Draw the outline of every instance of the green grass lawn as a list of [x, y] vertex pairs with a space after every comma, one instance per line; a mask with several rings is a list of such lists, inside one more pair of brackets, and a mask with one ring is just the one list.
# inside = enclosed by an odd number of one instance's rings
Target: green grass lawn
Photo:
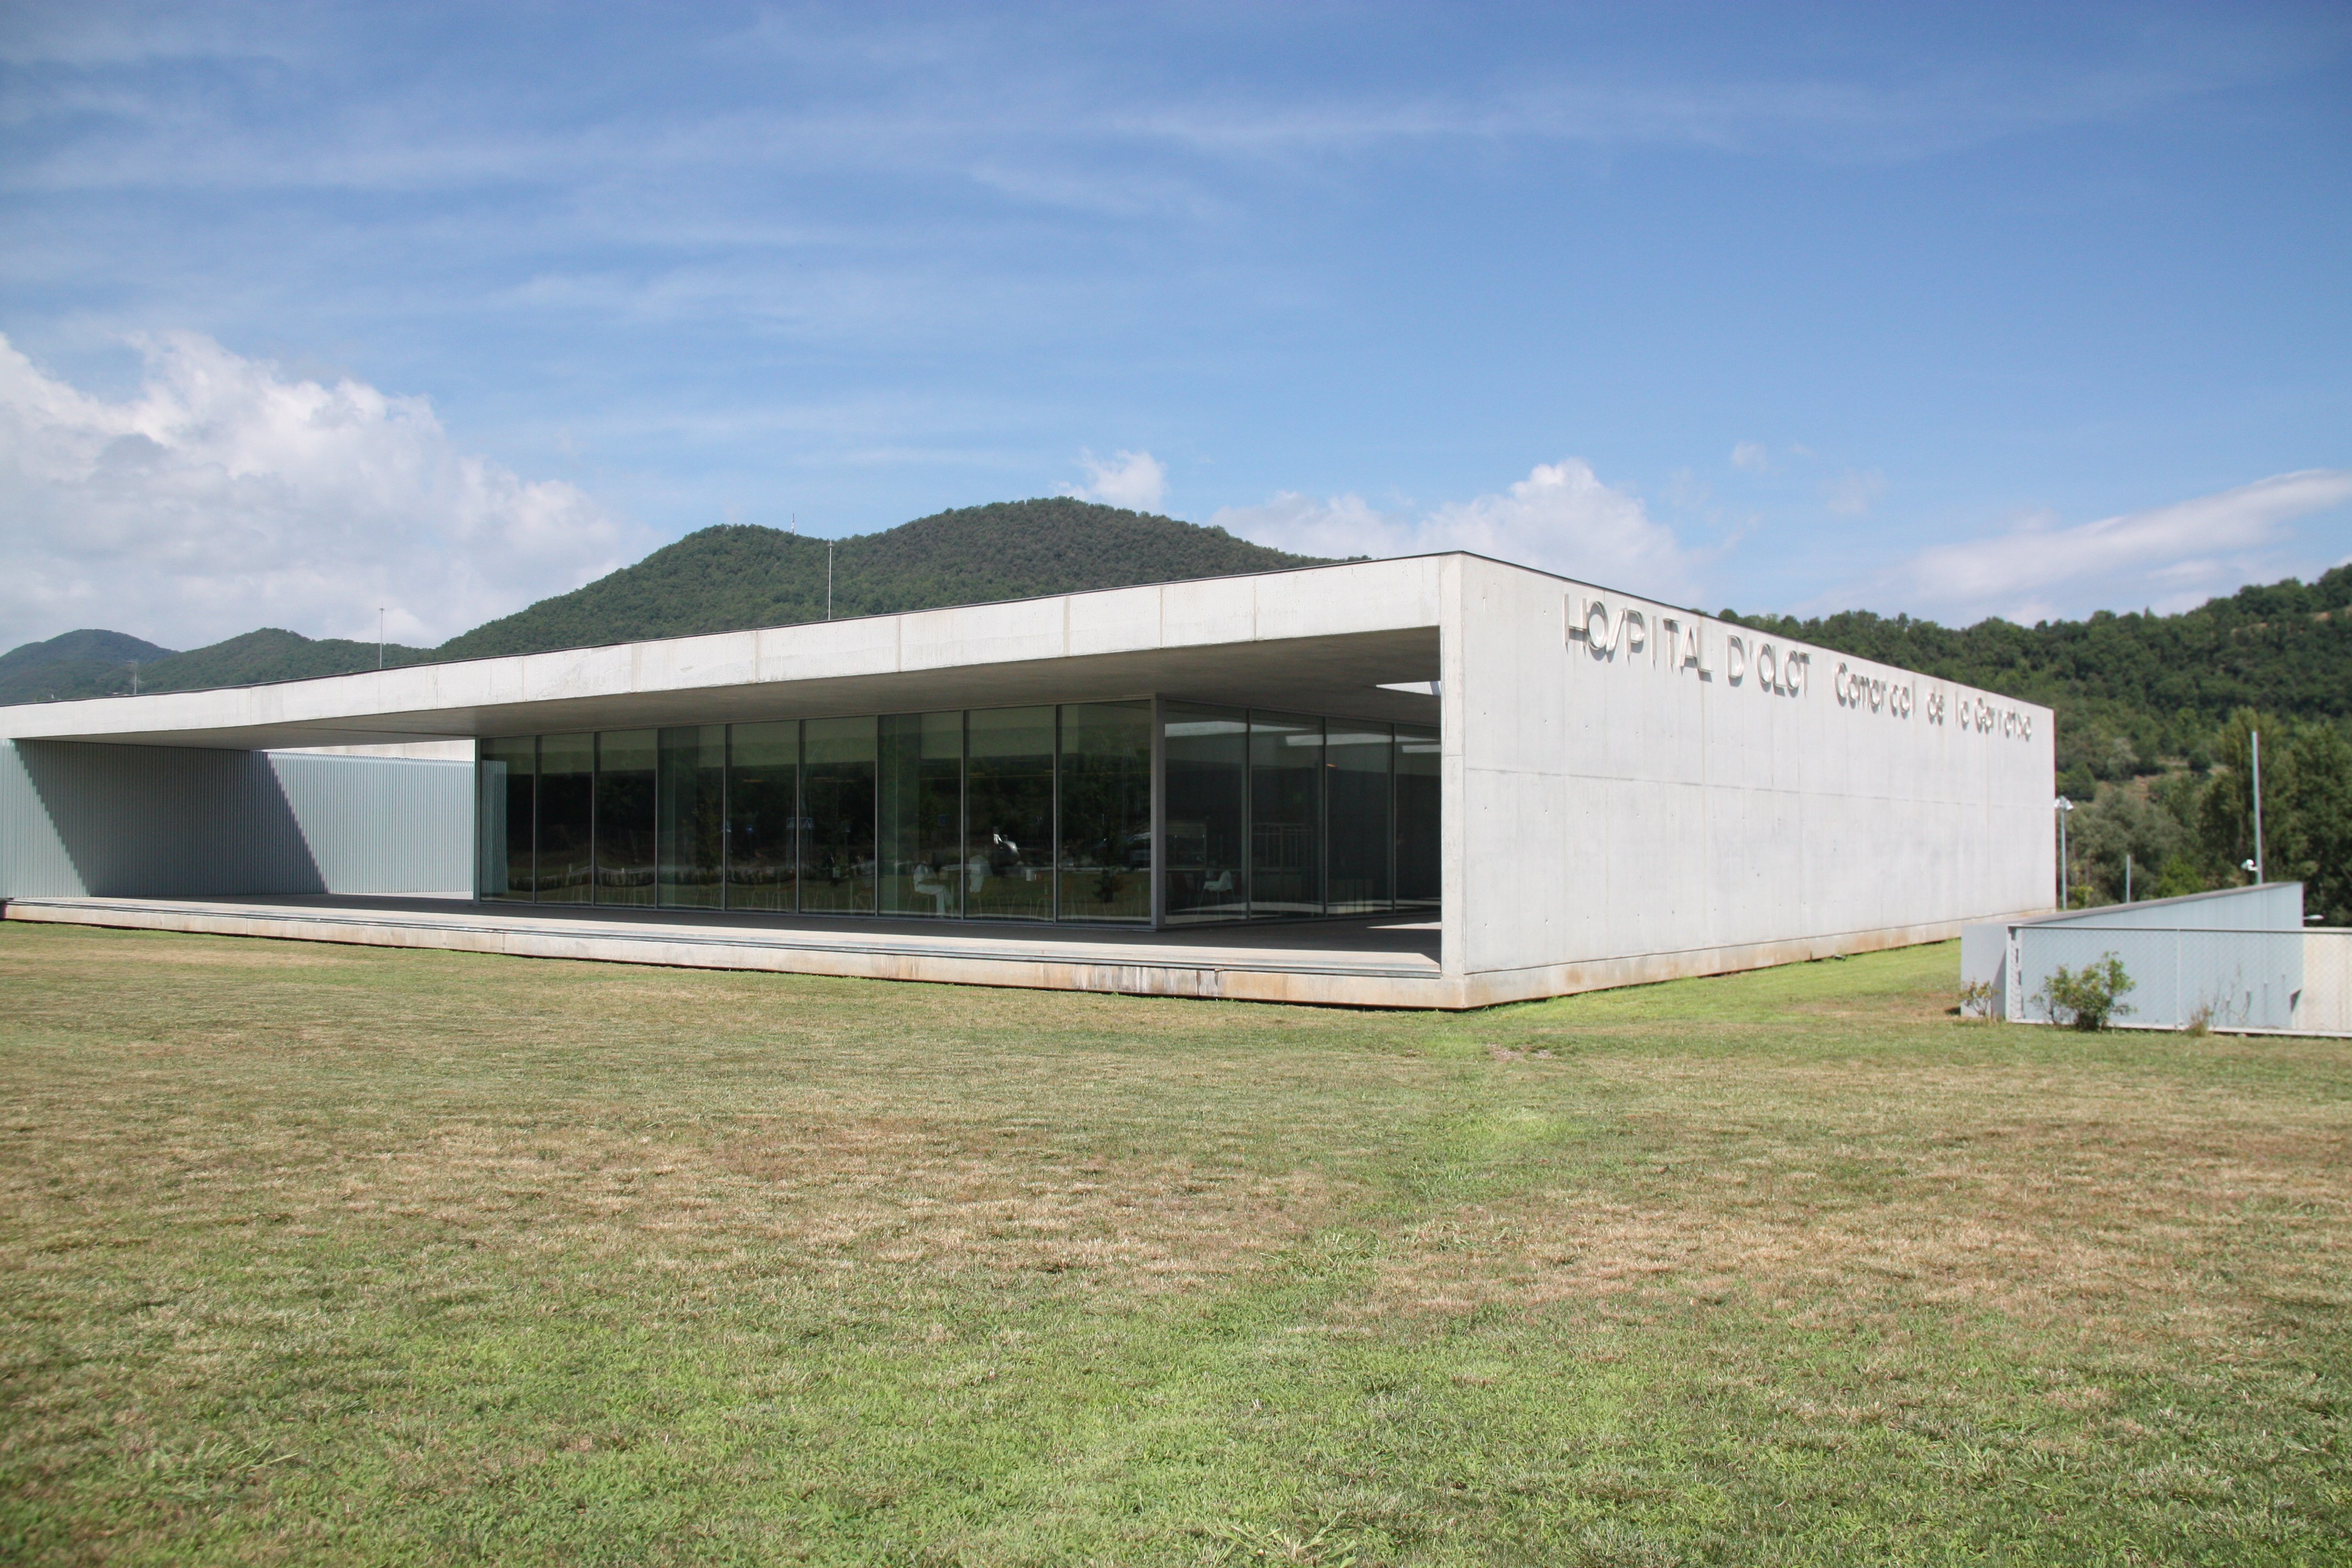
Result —
[[1455, 1016], [1391, 1015], [635, 968], [5, 923], [0, 939], [0, 1561], [49, 1563], [1605, 1563], [2352, 1562], [2352, 1045], [2063, 1031], [1959, 1023], [1952, 946]]

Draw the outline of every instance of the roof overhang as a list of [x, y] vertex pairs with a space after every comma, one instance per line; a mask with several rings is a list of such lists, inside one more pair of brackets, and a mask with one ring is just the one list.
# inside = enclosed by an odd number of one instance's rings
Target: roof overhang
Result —
[[1436, 700], [1383, 687], [1436, 679], [1442, 555], [1367, 563], [438, 665], [257, 686], [0, 708], [0, 738], [245, 749], [366, 744], [511, 734], [1112, 699], [1147, 695], [1406, 721], [1435, 721]]

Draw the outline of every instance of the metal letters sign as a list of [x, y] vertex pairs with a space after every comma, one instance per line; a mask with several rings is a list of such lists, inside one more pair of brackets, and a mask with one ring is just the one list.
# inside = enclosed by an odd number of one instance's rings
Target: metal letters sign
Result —
[[[1621, 601], [1613, 609], [1604, 596], [1571, 594], [1565, 596], [1566, 642], [1582, 645], [1592, 661], [1664, 669], [1775, 697], [1800, 698], [1808, 693], [1812, 650], [1781, 644], [1748, 630], [1733, 631], [1698, 617], [1665, 613]], [[2031, 741], [2033, 714], [1985, 695], [1929, 683], [1923, 699], [1918, 679], [1904, 671], [1871, 670], [1841, 659], [1829, 685], [1840, 710], [1906, 721], [1922, 713], [1927, 723]]]

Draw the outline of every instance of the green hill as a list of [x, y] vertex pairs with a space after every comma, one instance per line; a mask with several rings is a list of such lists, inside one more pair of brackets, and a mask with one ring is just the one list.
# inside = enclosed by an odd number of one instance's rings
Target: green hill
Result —
[[119, 632], [87, 627], [42, 641], [23, 645], [0, 657], [0, 704], [47, 700], [52, 696], [100, 695], [114, 683], [128, 691], [134, 664], [143, 671], [156, 661], [173, 657], [172, 650]]
[[[1318, 561], [1246, 542], [1214, 528], [1057, 497], [944, 511], [882, 532], [833, 542], [832, 614], [837, 618], [1304, 566]], [[437, 658], [474, 658], [822, 620], [826, 616], [826, 540], [736, 524], [701, 530], [617, 573], [456, 637], [434, 653]]]
[[[177, 653], [116, 633], [68, 633], [65, 637], [100, 637], [148, 650], [148, 656], [136, 658], [137, 689], [144, 693], [259, 684], [346, 673], [377, 667], [378, 646], [340, 639], [314, 639], [274, 626], [247, 633], [205, 647]], [[29, 644], [0, 658], [0, 704], [128, 694], [133, 689], [132, 658], [124, 655], [101, 658], [68, 658], [9, 667], [17, 657], [66, 639], [58, 637], [48, 644]], [[433, 659], [432, 651], [393, 645], [383, 650], [388, 666]]]

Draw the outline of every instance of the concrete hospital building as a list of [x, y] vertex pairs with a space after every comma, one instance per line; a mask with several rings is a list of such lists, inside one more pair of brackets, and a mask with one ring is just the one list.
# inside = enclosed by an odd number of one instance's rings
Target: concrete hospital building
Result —
[[12, 919], [845, 975], [1367, 1005], [1458, 1008], [1946, 939], [1969, 922], [2026, 917], [2053, 904], [2053, 733], [2048, 710], [1752, 632], [1697, 614], [1474, 555], [1454, 552], [212, 690], [0, 708], [0, 894]]

